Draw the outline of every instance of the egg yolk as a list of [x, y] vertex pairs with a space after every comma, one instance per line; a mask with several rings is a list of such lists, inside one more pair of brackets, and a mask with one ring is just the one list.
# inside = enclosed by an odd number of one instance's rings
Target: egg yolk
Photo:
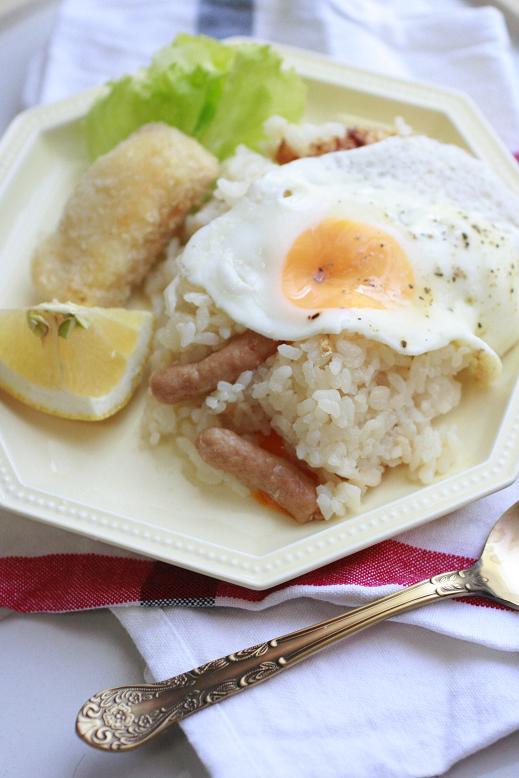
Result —
[[397, 240], [377, 227], [349, 220], [330, 218], [301, 234], [292, 245], [286, 257], [282, 273], [282, 286], [284, 295], [294, 304], [305, 309], [346, 308], [391, 308], [411, 295], [414, 287], [414, 276], [409, 260]]

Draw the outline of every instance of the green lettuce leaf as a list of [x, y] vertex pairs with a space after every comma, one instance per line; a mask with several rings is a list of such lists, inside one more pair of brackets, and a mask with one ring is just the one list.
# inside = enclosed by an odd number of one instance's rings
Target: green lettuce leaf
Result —
[[85, 118], [85, 136], [92, 159], [108, 151], [143, 124], [153, 121], [165, 122], [196, 138], [221, 159], [231, 154], [239, 143], [257, 149], [264, 137], [262, 124], [270, 115], [277, 114], [296, 122], [302, 117], [305, 103], [305, 85], [295, 71], [282, 69], [282, 60], [268, 45], [254, 44], [226, 45], [207, 37], [181, 34], [174, 42], [157, 53], [149, 66], [133, 76], [126, 76], [108, 84], [106, 93], [96, 101]]

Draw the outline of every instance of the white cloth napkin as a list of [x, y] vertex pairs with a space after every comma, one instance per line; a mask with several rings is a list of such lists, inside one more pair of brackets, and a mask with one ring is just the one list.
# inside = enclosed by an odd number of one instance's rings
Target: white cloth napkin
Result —
[[[306, 778], [398, 778], [442, 775], [457, 760], [482, 748], [518, 728], [518, 655], [489, 649], [412, 626], [387, 622], [332, 648], [280, 676], [183, 721], [182, 727], [211, 775], [228, 778], [299, 777]], [[337, 614], [338, 607], [302, 599], [277, 606], [260, 615], [223, 608], [197, 612], [181, 609], [173, 613], [164, 610], [120, 609], [114, 612], [131, 635], [150, 669], [150, 680], [168, 677], [217, 657]]]
[[[442, 775], [454, 762], [515, 731], [519, 725], [519, 613], [449, 601], [408, 613], [330, 648], [296, 668], [223, 703], [185, 720], [181, 725], [211, 774], [228, 778], [299, 775], [303, 778], [324, 775], [334, 778], [411, 778]], [[113, 611], [133, 639], [146, 662], [150, 680], [170, 677], [216, 658], [339, 614], [339, 605], [358, 605], [391, 592], [396, 587], [331, 586], [277, 592], [255, 607], [268, 608], [260, 613], [238, 607], [222, 607], [209, 610], [120, 608]], [[399, 536], [399, 540], [431, 549], [446, 548], [476, 556], [489, 529], [504, 510], [519, 499], [519, 482], [511, 487], [427, 526]]]
[[[266, 775], [311, 778], [318, 775], [386, 778], [441, 775], [454, 762], [515, 730], [519, 725], [519, 616], [508, 612], [451, 601], [399, 618], [396, 623], [383, 624], [244, 694], [186, 720], [183, 727], [211, 774], [228, 778]], [[42, 70], [37, 63], [27, 86], [26, 101], [56, 99], [134, 68], [147, 61], [151, 53], [181, 30], [225, 34], [253, 33], [259, 37], [320, 50], [351, 64], [465, 89], [475, 98], [510, 149], [519, 149], [519, 101], [503, 16], [494, 8], [473, 8], [455, 0], [405, 2], [401, 0], [308, 0], [226, 3], [221, 0], [202, 0], [198, 3], [171, 3], [166, 0], [111, 0], [66, 0]], [[125, 608], [115, 611], [145, 658], [151, 678], [167, 677], [219, 656], [336, 614], [338, 604], [356, 604], [387, 592], [390, 588], [351, 586], [301, 587], [277, 593], [254, 608], [272, 606], [260, 612], [224, 606], [210, 610]], [[424, 548], [475, 557], [496, 515], [519, 497], [519, 485], [399, 539]]]
[[494, 7], [472, 8], [461, 0], [413, 0], [256, 0], [243, 0], [239, 3], [223, 0], [189, 0], [173, 3], [168, 0], [110, 0], [65, 0], [44, 60], [37, 56], [26, 85], [25, 100], [27, 104], [53, 101], [136, 69], [149, 61], [151, 55], [180, 31], [229, 35], [252, 34], [260, 38], [325, 52], [347, 63], [401, 77], [429, 81], [466, 91], [474, 98], [510, 149], [519, 148], [519, 91], [509, 51], [510, 43], [502, 14]]

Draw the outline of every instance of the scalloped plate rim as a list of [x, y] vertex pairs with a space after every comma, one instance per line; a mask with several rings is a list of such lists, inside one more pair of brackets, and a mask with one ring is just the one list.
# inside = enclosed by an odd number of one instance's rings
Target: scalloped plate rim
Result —
[[[253, 589], [263, 590], [279, 584], [445, 514], [465, 504], [509, 485], [519, 474], [519, 382], [516, 382], [491, 453], [486, 461], [365, 513], [353, 517], [343, 524], [329, 523], [317, 536], [295, 540], [279, 549], [258, 556], [200, 539], [196, 542], [181, 532], [161, 528], [156, 533], [138, 528], [139, 522], [27, 487], [18, 481], [0, 432], [0, 506], [20, 515], [87, 536], [100, 541]], [[426, 107], [429, 94], [429, 106], [445, 112], [477, 154], [484, 148], [486, 156], [493, 157], [504, 172], [509, 185], [519, 188], [519, 175], [513, 159], [469, 98], [453, 90], [416, 82], [409, 82], [346, 66], [330, 58], [291, 47], [274, 44], [284, 57], [298, 66], [303, 75], [327, 81], [332, 84], [347, 83], [358, 91], [377, 93]], [[103, 88], [90, 89], [57, 103], [29, 109], [14, 119], [0, 142], [0, 201], [2, 183], [9, 175], [33, 134], [81, 116]]]

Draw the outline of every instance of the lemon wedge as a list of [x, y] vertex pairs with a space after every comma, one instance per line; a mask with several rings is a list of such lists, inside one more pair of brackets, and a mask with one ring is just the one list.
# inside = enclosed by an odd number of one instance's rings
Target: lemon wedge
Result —
[[44, 303], [29, 309], [0, 310], [0, 387], [23, 403], [44, 412], [66, 418], [95, 421], [111, 416], [127, 404], [138, 384], [149, 352], [153, 326], [153, 316], [148, 311], [87, 307], [66, 303]]

